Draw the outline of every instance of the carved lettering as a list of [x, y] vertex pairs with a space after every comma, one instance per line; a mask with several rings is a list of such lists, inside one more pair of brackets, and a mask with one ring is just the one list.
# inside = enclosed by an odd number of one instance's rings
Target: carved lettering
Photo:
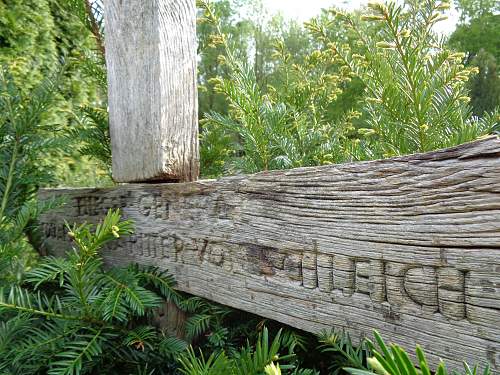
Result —
[[370, 267], [371, 265], [369, 260], [365, 260], [355, 259], [354, 262], [354, 288], [355, 292], [367, 295], [370, 295], [371, 290], [370, 289]]
[[385, 265], [383, 261], [379, 260], [370, 260], [369, 264], [368, 275], [369, 280], [368, 284], [368, 288], [371, 300], [374, 302], [381, 303], [387, 301], [385, 285], [385, 277], [384, 273], [385, 269]]
[[430, 313], [438, 312], [438, 305], [437, 292], [438, 294], [436, 269], [432, 267], [415, 267], [407, 270], [404, 276], [404, 289], [409, 298], [414, 302]]
[[343, 295], [347, 296], [351, 296], [355, 290], [355, 259], [347, 256], [341, 255], [335, 255], [333, 261], [333, 271], [334, 289], [338, 289], [342, 291]]
[[139, 212], [143, 215], [147, 217], [151, 217], [155, 219], [162, 219], [166, 220], [169, 219], [170, 207], [169, 202], [157, 195], [148, 194], [140, 197], [139, 200]]
[[317, 277], [319, 289], [323, 292], [331, 292], [333, 289], [333, 256], [322, 254], [317, 254]]
[[[227, 272], [245, 272], [250, 275], [266, 277], [277, 282], [294, 282], [298, 286], [328, 294], [338, 290], [347, 298], [355, 294], [366, 295], [375, 303], [387, 305], [392, 312], [404, 309], [418, 309], [430, 313], [440, 312], [444, 317], [455, 320], [460, 320], [468, 317], [469, 310], [471, 319], [478, 319], [482, 307], [474, 305], [474, 298], [478, 298], [495, 288], [487, 278], [474, 277], [472, 281], [468, 281], [467, 272], [449, 266], [435, 267], [393, 262], [335, 254], [331, 255], [317, 252], [317, 244], [313, 250], [282, 249], [248, 243], [241, 245], [212, 241], [202, 238], [182, 238], [175, 234], [137, 233], [131, 236], [111, 243], [108, 248], [136, 257], [203, 266], [204, 263], [218, 267]], [[143, 195], [140, 199], [140, 212], [144, 215], [162, 219], [168, 216], [168, 208], [162, 200], [152, 195]], [[85, 216], [92, 216], [97, 212], [117, 203], [117, 200], [97, 200], [92, 197], [79, 197], [79, 212]], [[42, 227], [45, 238], [69, 241], [65, 225], [61, 223], [42, 222]], [[472, 303], [468, 308], [466, 297], [466, 290]]]
[[127, 203], [130, 199], [130, 192], [127, 194], [123, 194], [116, 197], [83, 196], [78, 196], [73, 198], [74, 204], [76, 208], [76, 212], [77, 216], [103, 216], [111, 209], [123, 208], [127, 207]]
[[374, 328], [390, 340], [412, 350], [418, 341], [425, 348], [433, 369], [441, 357], [454, 371], [462, 367], [462, 360], [484, 367], [488, 360], [496, 374], [500, 369], [500, 203], [500, 138], [494, 137], [430, 154], [406, 156], [394, 159], [280, 171], [270, 171], [248, 176], [235, 176], [217, 180], [178, 184], [162, 183], [138, 183], [118, 185], [110, 189], [72, 189], [40, 190], [40, 200], [67, 196], [67, 206], [41, 214], [40, 220], [47, 248], [60, 253], [71, 246], [62, 221], [98, 223], [109, 208], [123, 207], [123, 217], [134, 220], [136, 232], [133, 236], [122, 236], [101, 253], [108, 265], [123, 266], [131, 262], [158, 266], [172, 273], [180, 290], [313, 332], [332, 327], [349, 331], [356, 340]]
[[318, 285], [317, 261], [317, 253], [305, 252], [302, 259], [302, 279], [303, 277], [302, 283], [305, 288], [312, 289], [316, 288]]
[[247, 271], [252, 274], [259, 275], [263, 275], [270, 276], [275, 274], [273, 259], [275, 261], [277, 260], [271, 255], [278, 252], [278, 249], [270, 247], [256, 245], [252, 244], [246, 245], [247, 261]]
[[63, 223], [42, 223], [42, 230], [45, 236], [49, 239], [63, 240], [67, 240], [71, 239], [67, 236], [68, 230], [65, 224]]
[[284, 260], [284, 266], [283, 270], [289, 280], [293, 281], [297, 281], [302, 282], [302, 255], [295, 253], [290, 253], [285, 255]]
[[465, 272], [449, 267], [443, 267], [438, 270], [438, 286], [437, 290], [438, 296], [439, 311], [448, 318], [459, 320], [466, 317], [465, 290]]
[[167, 235], [161, 235], [159, 240], [161, 244], [161, 258], [169, 260], [176, 261], [176, 259], [175, 238], [171, 236]]
[[225, 271], [230, 272], [233, 270], [234, 265], [231, 250], [228, 246], [220, 243], [212, 243], [208, 242], [207, 248], [206, 253], [207, 251], [207, 261], [212, 264], [223, 268]]

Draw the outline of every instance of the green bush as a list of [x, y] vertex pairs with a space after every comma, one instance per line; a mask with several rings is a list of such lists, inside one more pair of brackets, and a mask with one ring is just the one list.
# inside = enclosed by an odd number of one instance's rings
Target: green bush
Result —
[[[373, 353], [373, 357], [367, 359], [369, 370], [365, 370], [357, 368], [347, 368], [344, 370], [353, 375], [368, 375], [372, 374], [387, 375], [430, 375], [433, 373], [437, 375], [460, 375], [457, 371], [449, 373], [444, 362], [440, 363], [435, 371], [432, 371], [421, 347], [417, 345], [416, 352], [416, 356], [418, 360], [418, 366], [416, 366], [410, 358], [407, 352], [398, 345], [393, 344], [388, 347], [378, 332], [374, 330], [374, 336], [379, 348], [378, 350], [372, 341], [365, 341]], [[464, 367], [465, 371], [462, 375], [479, 375], [480, 371], [478, 367], [470, 368], [468, 364], [464, 363]], [[481, 374], [486, 375], [492, 374], [488, 365]]]
[[0, 372], [11, 374], [83, 374], [96, 373], [105, 374], [140, 373], [146, 370], [167, 373], [176, 354], [182, 351], [187, 344], [181, 340], [167, 335], [149, 324], [148, 320], [164, 299], [178, 302], [179, 296], [173, 289], [174, 282], [168, 274], [155, 268], [134, 265], [124, 268], [104, 269], [100, 251], [108, 242], [132, 232], [132, 222], [120, 220], [119, 210], [109, 212], [102, 222], [96, 226], [85, 224], [68, 228], [68, 234], [73, 240], [74, 245], [65, 258], [46, 257], [24, 276], [19, 285], [14, 285], [0, 289]]
[[[279, 39], [275, 44], [275, 58], [272, 72], [283, 79], [280, 85], [261, 87], [254, 68], [235, 54], [232, 39], [222, 30], [216, 8], [208, 1], [200, 1], [204, 14], [200, 22], [214, 24], [212, 44], [223, 51], [218, 61], [227, 68], [226, 74], [211, 80], [215, 90], [227, 99], [228, 113], [208, 112], [202, 122], [202, 155], [208, 174], [248, 172], [388, 157], [426, 151], [461, 144], [492, 132], [494, 126], [498, 121], [498, 115], [485, 114], [483, 118], [473, 117], [469, 102], [467, 81], [478, 69], [462, 65], [464, 54], [450, 51], [441, 37], [434, 32], [434, 25], [444, 19], [443, 13], [449, 6], [447, 1], [421, 1], [407, 0], [401, 6], [394, 3], [371, 3], [363, 16], [332, 10], [320, 17], [305, 24], [317, 49], [305, 55], [300, 62], [291, 62], [291, 55]], [[364, 93], [350, 110], [345, 110], [340, 118], [332, 116], [331, 107], [354, 81], [364, 89]]]
[[[351, 45], [341, 45], [311, 26], [312, 31], [326, 43], [324, 51], [332, 54], [338, 63], [365, 83], [366, 91], [363, 108], [368, 116], [363, 128], [358, 130], [362, 138], [358, 153], [361, 158], [380, 158], [433, 150], [456, 145], [473, 140], [492, 131], [493, 123], [489, 118], [479, 120], [473, 117], [468, 103], [470, 99], [466, 83], [470, 76], [477, 73], [477, 68], [462, 66], [464, 54], [450, 51], [442, 38], [433, 29], [436, 24], [447, 18], [442, 13], [450, 7], [447, 1], [422, 1], [407, 0], [401, 5], [391, 2], [385, 3], [369, 3], [369, 11], [359, 19], [345, 13], [334, 11], [335, 16], [343, 21], [345, 26], [356, 36], [356, 44], [363, 46], [364, 54], [354, 53]], [[365, 35], [361, 23], [373, 23], [378, 33]]]
[[263, 374], [274, 375], [281, 374], [281, 370], [287, 370], [286, 374], [294, 374], [311, 375], [317, 373], [311, 370], [297, 370], [293, 364], [285, 364], [293, 359], [295, 354], [291, 353], [280, 356], [279, 352], [283, 345], [283, 340], [280, 330], [276, 335], [271, 343], [269, 343], [269, 337], [267, 328], [264, 328], [254, 347], [249, 344], [245, 347], [228, 357], [224, 351], [215, 351], [206, 359], [201, 351], [199, 357], [191, 347], [186, 353], [180, 356], [179, 361], [181, 367], [180, 372], [184, 375], [217, 375], [221, 374], [234, 375], [258, 375]]
[[57, 152], [66, 143], [64, 137], [59, 136], [53, 127], [44, 122], [49, 110], [53, 105], [60, 81], [59, 76], [45, 79], [39, 86], [27, 92], [20, 90], [9, 70], [1, 68], [0, 73], [0, 282], [15, 282], [34, 259], [33, 248], [43, 253], [39, 235], [36, 230], [36, 220], [39, 213], [54, 206], [55, 202], [40, 204], [36, 202], [36, 193], [39, 185], [50, 184], [54, 179], [54, 172], [42, 162], [52, 152]]
[[[320, 371], [339, 374], [346, 370], [353, 374], [431, 375], [422, 349], [417, 348], [420, 370], [411, 362], [407, 353], [397, 345], [387, 346], [376, 332], [376, 345], [366, 340], [355, 346], [345, 333], [325, 333], [315, 339], [291, 329], [276, 329], [272, 341], [268, 330], [253, 320], [242, 322], [231, 309], [194, 297], [185, 298], [174, 290], [171, 276], [155, 268], [138, 266], [104, 269], [100, 252], [108, 242], [132, 232], [131, 222], [121, 221], [119, 211], [109, 212], [102, 224], [67, 227], [75, 245], [65, 258], [45, 257], [37, 261], [31, 246], [43, 254], [36, 228], [36, 216], [61, 202], [36, 203], [35, 195], [39, 186], [54, 184], [54, 161], [72, 141], [83, 155], [95, 158], [109, 171], [111, 156], [105, 97], [106, 83], [101, 6], [98, 1], [73, 0], [60, 4], [55, 1], [35, 1], [32, 8], [16, 0], [0, 5], [0, 60], [11, 68], [0, 73], [0, 374], [74, 374], [171, 373], [177, 370], [184, 374], [316, 374]], [[206, 175], [279, 169], [392, 156], [455, 145], [489, 133], [498, 121], [493, 113], [480, 118], [471, 117], [466, 82], [476, 69], [462, 66], [463, 54], [451, 52], [433, 30], [448, 2], [406, 0], [404, 5], [372, 3], [364, 16], [330, 10], [305, 25], [310, 46], [301, 50], [281, 37], [273, 42], [255, 23], [231, 24], [228, 3], [216, 5], [200, 1], [204, 44], [214, 47], [212, 55], [204, 57], [202, 84], [215, 90], [200, 96], [206, 102], [214, 102], [202, 123], [202, 161]], [[188, 314], [185, 336], [193, 345], [186, 352], [187, 343], [150, 325], [151, 318], [164, 299], [173, 301]], [[249, 63], [244, 44], [235, 46], [250, 34], [275, 52], [264, 60], [261, 49], [253, 66]], [[90, 97], [91, 105], [75, 110], [77, 123], [66, 133], [70, 117], [64, 110], [78, 107]], [[60, 74], [44, 80], [66, 56], [72, 60]], [[82, 87], [74, 82], [79, 77], [92, 78], [92, 85]], [[465, 375], [476, 375], [480, 369], [465, 366]], [[435, 373], [447, 375], [445, 364], [440, 364]], [[30, 66], [39, 55], [44, 57], [34, 70]], [[84, 175], [88, 169], [80, 168], [75, 174]], [[223, 25], [218, 10], [226, 13]]]

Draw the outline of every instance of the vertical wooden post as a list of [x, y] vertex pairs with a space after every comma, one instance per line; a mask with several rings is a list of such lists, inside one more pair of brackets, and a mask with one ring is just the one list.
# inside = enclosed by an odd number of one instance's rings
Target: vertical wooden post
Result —
[[199, 171], [196, 71], [196, 11], [195, 0], [107, 0], [105, 5], [106, 35], [106, 59], [109, 85], [108, 90], [113, 169], [113, 178], [119, 182], [158, 181], [192, 181], [197, 179]]

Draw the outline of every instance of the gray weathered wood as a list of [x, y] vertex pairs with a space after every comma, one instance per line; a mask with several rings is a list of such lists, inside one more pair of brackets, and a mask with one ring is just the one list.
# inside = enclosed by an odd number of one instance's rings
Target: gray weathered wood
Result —
[[64, 209], [46, 214], [42, 219], [45, 236], [52, 247], [68, 247], [63, 221], [97, 221], [109, 208], [120, 207], [125, 215], [136, 222], [136, 234], [118, 241], [103, 253], [107, 262], [117, 265], [138, 262], [167, 268], [175, 276], [181, 290], [314, 332], [329, 328], [345, 329], [358, 338], [376, 329], [386, 338], [412, 350], [417, 342], [421, 344], [435, 364], [441, 357], [453, 368], [459, 368], [463, 359], [471, 362], [490, 361], [496, 371], [500, 370], [500, 141], [496, 136], [473, 143], [436, 152], [385, 160], [268, 172], [185, 184], [132, 184], [109, 189], [43, 190], [42, 197], [67, 195], [70, 201]]
[[199, 170], [196, 74], [196, 15], [195, 0], [107, 0], [105, 5], [106, 17], [106, 58], [109, 86], [108, 91], [111, 141], [112, 145], [113, 176], [117, 182], [151, 181], [192, 181], [197, 179]]

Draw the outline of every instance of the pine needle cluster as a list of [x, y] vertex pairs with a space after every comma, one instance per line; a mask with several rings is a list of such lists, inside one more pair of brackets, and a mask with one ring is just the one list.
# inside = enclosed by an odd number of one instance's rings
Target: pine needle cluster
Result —
[[[481, 118], [473, 116], [469, 104], [467, 80], [478, 72], [476, 68], [464, 66], [464, 54], [449, 50], [444, 39], [435, 32], [435, 25], [446, 18], [442, 13], [450, 6], [447, 1], [433, 0], [425, 1], [407, 0], [403, 3], [370, 3], [364, 14], [346, 13], [333, 9], [304, 25], [311, 37], [311, 45], [318, 47], [298, 62], [293, 60], [282, 41], [276, 40], [273, 66], [269, 68], [283, 80], [279, 86], [262, 86], [252, 66], [234, 54], [236, 48], [230, 35], [223, 33], [216, 7], [208, 1], [198, 1], [203, 14], [199, 22], [212, 24], [215, 31], [211, 40], [213, 46], [224, 51], [218, 62], [228, 68], [226, 75], [212, 79], [211, 83], [217, 92], [225, 98], [229, 108], [228, 113], [208, 112], [202, 122], [202, 162], [209, 174], [250, 173], [265, 170], [382, 158], [428, 151], [460, 144], [492, 132], [499, 123], [498, 113], [486, 114]], [[332, 117], [331, 109], [354, 80], [364, 87], [364, 93], [358, 102], [340, 118]]]
[[254, 69], [246, 60], [241, 60], [234, 52], [233, 41], [222, 30], [216, 8], [209, 2], [200, 0], [199, 5], [204, 12], [199, 22], [212, 24], [215, 31], [211, 40], [214, 48], [222, 48], [224, 52], [219, 58], [219, 63], [227, 67], [227, 75], [210, 80], [216, 92], [226, 98], [229, 110], [227, 114], [208, 112], [202, 122], [201, 159], [211, 174], [244, 172], [249, 173], [273, 169], [284, 169], [302, 166], [323, 164], [339, 159], [343, 153], [339, 139], [345, 137], [352, 119], [358, 117], [358, 113], [354, 111], [350, 112], [340, 126], [334, 127], [327, 117], [327, 109], [342, 91], [342, 85], [351, 78], [342, 72], [329, 68], [327, 56], [316, 50], [306, 56], [303, 65], [294, 64], [284, 46], [279, 40], [275, 44], [275, 57], [278, 62], [279, 75], [286, 78], [282, 90], [272, 86], [262, 87], [258, 84]]
[[[463, 66], [465, 54], [449, 50], [444, 39], [434, 31], [435, 25], [447, 18], [443, 13], [450, 7], [448, 1], [421, 1], [407, 0], [403, 4], [374, 2], [368, 3], [368, 9], [360, 18], [348, 13], [332, 10], [331, 14], [342, 21], [345, 28], [355, 36], [354, 44], [363, 48], [364, 54], [355, 53], [352, 44], [341, 44], [313, 27], [308, 27], [324, 45], [324, 51], [330, 51], [335, 61], [345, 70], [363, 81], [366, 93], [362, 109], [368, 114], [366, 124], [358, 130], [361, 139], [359, 157], [364, 158], [380, 158], [434, 150], [467, 142], [490, 132], [497, 119], [493, 116], [485, 116], [482, 120], [472, 116], [467, 87], [468, 79], [477, 73], [477, 68]], [[376, 33], [364, 33], [367, 28], [375, 29]]]
[[181, 374], [186, 375], [220, 375], [224, 374], [231, 375], [278, 375], [282, 374], [297, 375], [316, 375], [320, 373], [310, 369], [300, 369], [295, 366], [293, 362], [295, 355], [292, 351], [280, 356], [280, 351], [286, 351], [287, 345], [281, 330], [277, 333], [272, 341], [270, 341], [268, 330], [265, 326], [254, 347], [248, 344], [239, 351], [235, 352], [228, 356], [225, 351], [214, 351], [207, 359], [202, 352], [197, 353], [192, 347], [185, 353], [180, 356], [179, 361]]
[[159, 374], [168, 372], [175, 356], [188, 345], [183, 341], [167, 335], [147, 323], [148, 319], [164, 300], [178, 301], [180, 295], [173, 289], [174, 281], [167, 273], [156, 268], [135, 265], [123, 268], [104, 269], [100, 252], [108, 242], [132, 232], [132, 222], [120, 220], [120, 214], [118, 210], [108, 212], [104, 220], [95, 227], [89, 224], [68, 227], [68, 234], [73, 240], [74, 245], [65, 258], [46, 257], [24, 276], [19, 283], [0, 289], [0, 351], [0, 372], [11, 374], [32, 374], [36, 373], [59, 374], [113, 374], [150, 372], [154, 370]]
[[41, 240], [36, 230], [36, 219], [40, 213], [55, 206], [58, 202], [37, 203], [35, 198], [38, 187], [51, 183], [54, 177], [52, 170], [42, 163], [50, 153], [62, 149], [67, 143], [65, 137], [61, 136], [60, 128], [44, 121], [54, 101], [58, 88], [60, 76], [48, 77], [37, 87], [28, 92], [21, 91], [8, 68], [0, 69], [0, 282], [15, 282], [34, 259], [32, 247], [41, 252]]

